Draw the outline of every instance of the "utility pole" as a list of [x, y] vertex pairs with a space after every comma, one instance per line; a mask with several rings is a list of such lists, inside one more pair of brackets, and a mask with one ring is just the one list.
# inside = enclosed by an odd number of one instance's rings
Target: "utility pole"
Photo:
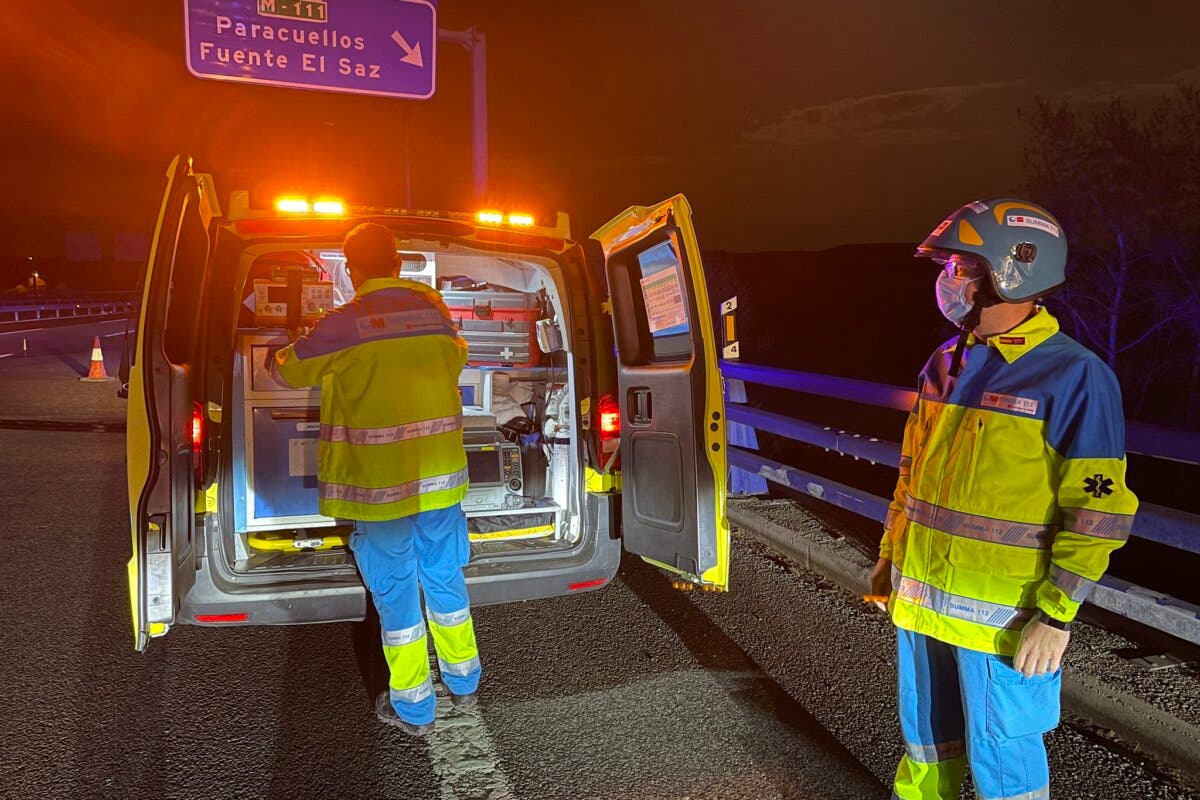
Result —
[[474, 26], [460, 31], [438, 30], [439, 41], [458, 45], [469, 51], [471, 59], [472, 88], [473, 168], [473, 186], [476, 200], [481, 202], [486, 199], [488, 179], [488, 131], [487, 108], [486, 35]]

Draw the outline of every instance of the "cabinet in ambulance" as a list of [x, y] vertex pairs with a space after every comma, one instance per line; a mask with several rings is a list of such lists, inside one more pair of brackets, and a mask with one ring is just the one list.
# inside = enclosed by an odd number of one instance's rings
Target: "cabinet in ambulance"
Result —
[[128, 392], [127, 464], [132, 546], [128, 575], [135, 646], [140, 649], [178, 623], [206, 625], [295, 624], [363, 619], [367, 598], [346, 542], [354, 522], [320, 516], [316, 509], [315, 441], [319, 435], [319, 391], [281, 386], [263, 368], [266, 354], [289, 339], [288, 323], [312, 324], [325, 310], [354, 300], [340, 248], [346, 233], [361, 222], [383, 223], [397, 236], [402, 276], [423, 282], [441, 291], [471, 352], [460, 382], [471, 488], [464, 503], [472, 543], [467, 582], [475, 606], [599, 589], [615, 576], [623, 549], [698, 583], [727, 589], [729, 564], [724, 406], [709, 304], [689, 207], [681, 195], [655, 206], [629, 208], [582, 243], [572, 240], [566, 214], [537, 219], [521, 214], [436, 212], [292, 201], [258, 205], [246, 191], [234, 191], [223, 211], [213, 176], [196, 172], [182, 154], [171, 163], [122, 377]]

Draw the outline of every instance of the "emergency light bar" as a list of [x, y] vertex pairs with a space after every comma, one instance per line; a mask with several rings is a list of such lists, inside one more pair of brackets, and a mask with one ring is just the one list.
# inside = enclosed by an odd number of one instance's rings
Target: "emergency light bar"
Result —
[[290, 214], [306, 214], [312, 212], [323, 215], [330, 215], [339, 216], [345, 213], [345, 204], [339, 200], [327, 198], [322, 198], [310, 203], [306, 198], [290, 197], [282, 197], [276, 200], [275, 206], [278, 211]]
[[389, 217], [443, 220], [473, 224], [478, 227], [499, 231], [519, 231], [524, 234], [567, 240], [571, 239], [569, 216], [563, 212], [558, 212], [541, 224], [536, 216], [528, 212], [485, 209], [477, 212], [445, 211], [391, 207], [350, 205], [339, 199], [328, 197], [309, 198], [296, 195], [281, 196], [274, 200], [273, 208], [250, 207], [250, 193], [246, 190], [236, 190], [231, 193], [226, 219], [231, 221], [276, 219], [280, 217], [295, 218], [307, 216], [327, 218], [346, 217]]

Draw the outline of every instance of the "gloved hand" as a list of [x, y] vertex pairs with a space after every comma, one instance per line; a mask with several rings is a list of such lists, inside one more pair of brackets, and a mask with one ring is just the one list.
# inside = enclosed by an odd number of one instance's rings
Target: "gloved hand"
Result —
[[1014, 668], [1029, 677], [1055, 671], [1060, 668], [1063, 655], [1070, 639], [1070, 632], [1052, 627], [1043, 623], [1035, 617], [1023, 627], [1021, 641], [1014, 659]]
[[[878, 597], [889, 597], [892, 590], [891, 577], [892, 561], [881, 557], [874, 566], [870, 575], [871, 595]], [[887, 603], [873, 599], [874, 604], [882, 610], [887, 611]]]

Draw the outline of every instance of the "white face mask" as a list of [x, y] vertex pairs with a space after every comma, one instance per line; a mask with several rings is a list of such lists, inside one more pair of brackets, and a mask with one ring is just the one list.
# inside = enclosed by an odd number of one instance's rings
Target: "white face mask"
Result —
[[970, 285], [980, 280], [980, 278], [961, 277], [953, 274], [951, 270], [945, 269], [938, 276], [935, 286], [936, 297], [939, 309], [945, 318], [954, 324], [960, 326], [971, 310], [974, 305], [967, 300], [967, 290]]

